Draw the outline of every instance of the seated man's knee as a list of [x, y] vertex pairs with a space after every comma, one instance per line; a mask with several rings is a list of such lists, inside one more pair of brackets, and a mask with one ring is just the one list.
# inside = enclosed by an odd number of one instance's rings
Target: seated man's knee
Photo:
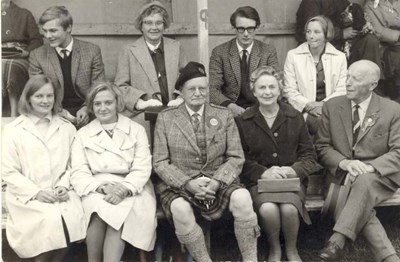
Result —
[[280, 206], [281, 214], [286, 217], [296, 216], [298, 215], [298, 211], [296, 207], [292, 204], [281, 204]]
[[279, 214], [279, 207], [277, 204], [269, 202], [265, 202], [267, 203], [263, 203], [259, 209], [258, 212], [261, 218], [266, 218], [272, 216], [270, 215], [274, 215], [274, 216]]
[[181, 197], [176, 199], [171, 203], [170, 209], [174, 220], [175, 221], [183, 223], [188, 223], [193, 220], [194, 221], [195, 220], [193, 210], [189, 202], [184, 199], [184, 198]]
[[230, 200], [230, 209], [232, 212], [249, 213], [253, 212], [253, 208], [252, 201], [250, 194], [246, 189], [243, 188], [235, 190], [231, 195]]

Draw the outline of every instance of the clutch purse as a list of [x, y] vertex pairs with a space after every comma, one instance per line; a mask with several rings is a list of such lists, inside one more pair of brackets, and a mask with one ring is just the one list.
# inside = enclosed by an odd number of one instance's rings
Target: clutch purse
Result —
[[284, 179], [259, 179], [258, 182], [258, 192], [261, 193], [267, 192], [271, 193], [276, 192], [296, 192], [300, 191], [300, 179], [298, 178], [288, 178]]

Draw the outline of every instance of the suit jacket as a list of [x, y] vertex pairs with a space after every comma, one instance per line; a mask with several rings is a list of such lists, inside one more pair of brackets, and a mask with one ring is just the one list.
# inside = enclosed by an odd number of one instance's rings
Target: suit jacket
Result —
[[[116, 85], [119, 86], [124, 95], [126, 108], [131, 111], [135, 111], [135, 106], [139, 98], [146, 100], [151, 99], [153, 93], [160, 92], [160, 89], [157, 75], [147, 44], [142, 36], [133, 43], [126, 45], [120, 53], [118, 61], [117, 70], [115, 78]], [[186, 60], [179, 42], [165, 37], [163, 37], [165, 63], [168, 86], [169, 97], [170, 101], [176, 97], [175, 90], [175, 83], [179, 74], [179, 70], [186, 65]]]
[[[303, 43], [298, 47], [289, 51], [286, 60], [284, 67], [284, 90], [283, 94], [294, 108], [301, 112], [302, 112], [306, 104], [312, 101], [316, 101], [317, 88], [316, 69], [314, 62], [307, 43]], [[325, 80], [325, 86], [326, 96], [325, 101], [335, 96], [344, 95], [346, 91], [345, 86], [347, 70], [347, 62], [345, 54], [334, 48], [330, 43], [326, 43], [325, 51], [321, 58], [324, 70]]]
[[212, 177], [226, 185], [230, 185], [239, 175], [242, 169], [244, 158], [238, 131], [232, 115], [228, 109], [212, 105], [206, 103], [203, 117], [205, 121], [205, 128], [207, 147], [207, 159], [205, 164], [202, 163], [200, 148], [197, 146], [195, 133], [192, 126], [189, 114], [184, 104], [178, 107], [164, 110], [158, 116], [155, 129], [154, 139], [153, 164], [155, 171], [162, 180], [157, 187], [158, 192], [162, 192], [169, 187], [180, 188], [185, 185], [185, 183], [201, 174]]
[[[241, 87], [240, 57], [235, 38], [214, 48], [211, 55], [209, 67], [210, 97], [210, 102], [214, 104], [220, 105], [224, 102], [230, 101], [235, 103], [239, 96]], [[278, 63], [276, 50], [273, 46], [254, 39], [254, 44], [249, 59], [249, 75], [257, 68], [264, 65], [269, 65], [278, 68]]]
[[329, 175], [327, 183], [331, 181], [338, 183], [343, 179], [345, 172], [339, 168], [339, 162], [344, 159], [356, 159], [372, 165], [380, 175], [387, 177], [400, 186], [400, 105], [388, 99], [378, 96], [373, 93], [370, 104], [368, 108], [357, 139], [354, 148], [354, 158], [352, 156], [352, 146], [353, 142], [352, 133], [352, 110], [350, 100], [345, 96], [335, 97], [324, 104], [320, 126], [317, 136], [316, 143], [316, 147], [320, 163], [327, 169]]
[[305, 123], [302, 114], [289, 105], [284, 103], [279, 102], [280, 109], [273, 125], [269, 128], [257, 105], [254, 106], [245, 111], [241, 116], [236, 119], [246, 160], [243, 169], [241, 176], [241, 181], [248, 187], [256, 185], [258, 180], [265, 171], [272, 166], [291, 166], [303, 182], [307, 176], [315, 170], [316, 166], [316, 154]]
[[[105, 80], [104, 66], [100, 49], [97, 45], [74, 38], [72, 51], [71, 70], [72, 81], [75, 92], [81, 99], [85, 100], [92, 87], [97, 83]], [[29, 76], [43, 74], [50, 78], [55, 88], [57, 94], [59, 98], [58, 102], [62, 102], [64, 95], [64, 80], [56, 49], [46, 44], [30, 52], [29, 63]]]

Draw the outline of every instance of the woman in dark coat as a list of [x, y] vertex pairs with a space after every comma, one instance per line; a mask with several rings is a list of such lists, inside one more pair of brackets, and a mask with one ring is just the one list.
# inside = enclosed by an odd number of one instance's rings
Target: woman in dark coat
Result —
[[[259, 103], [249, 109], [236, 119], [240, 134], [242, 144], [246, 159], [241, 176], [241, 180], [249, 190], [253, 199], [255, 209], [258, 213], [261, 226], [267, 235], [270, 248], [268, 261], [281, 261], [281, 248], [279, 238], [281, 228], [287, 245], [285, 251], [288, 260], [302, 261], [297, 252], [296, 242], [301, 216], [307, 224], [311, 223], [304, 205], [307, 180], [307, 176], [316, 169], [316, 154], [307, 130], [302, 114], [287, 104], [278, 101], [281, 91], [281, 78], [272, 67], [264, 66], [257, 69], [252, 73], [250, 87]], [[271, 179], [282, 179], [300, 177], [301, 185], [301, 191], [295, 192], [259, 193], [257, 182], [259, 178]]]

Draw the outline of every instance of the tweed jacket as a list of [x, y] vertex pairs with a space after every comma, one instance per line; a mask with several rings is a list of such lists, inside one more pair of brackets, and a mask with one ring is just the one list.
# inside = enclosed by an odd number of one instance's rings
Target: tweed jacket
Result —
[[[312, 101], [316, 101], [317, 86], [316, 69], [314, 62], [307, 43], [304, 43], [296, 48], [289, 51], [286, 60], [284, 67], [284, 86], [283, 95], [295, 109], [302, 112], [306, 104]], [[325, 51], [321, 58], [324, 70], [325, 80], [325, 84], [326, 98], [323, 100], [326, 101], [335, 96], [344, 95], [346, 91], [345, 86], [347, 70], [347, 62], [345, 54], [337, 50], [334, 46], [329, 43], [326, 43]]]
[[232, 115], [228, 109], [206, 103], [202, 120], [205, 120], [205, 128], [207, 148], [207, 159], [205, 164], [202, 163], [201, 156], [201, 152], [196, 142], [196, 137], [191, 122], [189, 114], [183, 103], [179, 107], [167, 109], [161, 112], [158, 116], [155, 129], [154, 139], [153, 164], [155, 171], [162, 180], [157, 186], [159, 194], [169, 187], [180, 188], [185, 185], [185, 183], [201, 174], [211, 177], [221, 182], [225, 185], [229, 185], [239, 177], [244, 161], [244, 157], [237, 128]]
[[373, 166], [381, 176], [385, 176], [400, 186], [400, 105], [388, 99], [373, 94], [363, 122], [356, 142], [354, 146], [354, 157], [352, 157], [352, 146], [353, 142], [352, 131], [352, 112], [350, 100], [346, 96], [342, 96], [333, 98], [324, 104], [320, 126], [319, 130], [317, 134], [316, 145], [319, 161], [328, 170], [328, 182], [340, 183], [344, 176], [345, 172], [339, 168], [339, 163], [344, 159], [356, 159]]
[[[97, 82], [101, 82], [105, 80], [104, 66], [100, 49], [97, 45], [74, 38], [72, 52], [71, 71], [72, 81], [76, 93], [81, 99], [85, 100], [90, 90]], [[63, 101], [64, 93], [64, 82], [61, 67], [56, 50], [47, 44], [46, 44], [30, 52], [29, 63], [29, 76], [43, 74], [50, 78], [55, 88], [57, 95], [60, 97], [59, 102]]]
[[[241, 88], [240, 57], [235, 38], [214, 48], [211, 55], [209, 67], [210, 98], [210, 102], [217, 105], [220, 105], [228, 101], [235, 102], [239, 96]], [[257, 68], [264, 65], [269, 65], [278, 68], [278, 63], [276, 49], [271, 45], [262, 42], [258, 40], [254, 40], [254, 44], [249, 59], [249, 72], [250, 74]]]
[[[146, 100], [151, 99], [153, 93], [160, 92], [160, 89], [157, 74], [147, 45], [145, 41], [144, 37], [139, 37], [134, 43], [126, 45], [121, 51], [119, 56], [115, 81], [116, 84], [124, 94], [126, 108], [130, 111], [135, 112], [135, 106], [139, 98]], [[179, 42], [169, 38], [163, 37], [165, 65], [166, 71], [169, 96], [169, 101], [176, 97], [175, 83], [179, 74], [179, 70], [186, 65], [186, 60], [181, 46]]]
[[247, 187], [251, 187], [257, 184], [257, 181], [266, 170], [272, 166], [289, 166], [293, 168], [301, 181], [306, 181], [305, 178], [314, 171], [317, 164], [315, 150], [311, 140], [302, 114], [286, 103], [279, 102], [280, 109], [273, 125], [269, 128], [257, 105], [253, 106], [247, 110], [240, 116], [235, 119], [237, 123], [246, 160], [240, 177], [242, 182]]
[[387, 1], [380, 1], [377, 7], [374, 9], [374, 1], [369, 0], [365, 5], [365, 11], [367, 15], [366, 17], [368, 21], [370, 21], [374, 28], [376, 36], [384, 43], [393, 44], [399, 44], [400, 30], [400, 1], [396, 0], [393, 1], [393, 4]]

